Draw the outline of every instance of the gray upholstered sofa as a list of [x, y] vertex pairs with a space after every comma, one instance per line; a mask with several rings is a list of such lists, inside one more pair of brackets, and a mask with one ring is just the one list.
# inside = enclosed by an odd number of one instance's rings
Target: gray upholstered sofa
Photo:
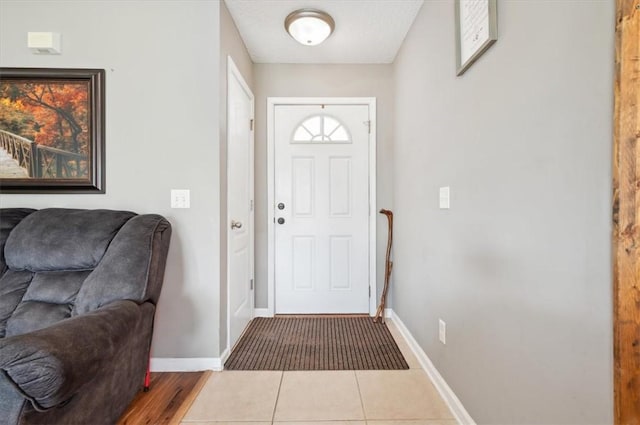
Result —
[[159, 215], [138, 215], [126, 211], [50, 209], [1, 209], [0, 214], [0, 424], [114, 424], [142, 386], [148, 360], [156, 302], [160, 293], [171, 232], [170, 224]]

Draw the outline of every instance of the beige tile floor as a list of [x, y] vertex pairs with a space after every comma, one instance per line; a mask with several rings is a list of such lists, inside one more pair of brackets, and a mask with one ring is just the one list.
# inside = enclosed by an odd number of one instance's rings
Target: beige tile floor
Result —
[[409, 366], [410, 370], [384, 371], [298, 371], [291, 372], [269, 371], [225, 371], [212, 374], [182, 421], [183, 425], [393, 425], [455, 425], [456, 421], [392, 321], [388, 319], [387, 324]]

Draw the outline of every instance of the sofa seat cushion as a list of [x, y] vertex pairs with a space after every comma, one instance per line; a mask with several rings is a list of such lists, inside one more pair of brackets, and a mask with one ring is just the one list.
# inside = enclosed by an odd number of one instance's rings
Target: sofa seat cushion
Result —
[[5, 246], [5, 260], [8, 267], [13, 270], [29, 270], [34, 272], [60, 270], [89, 270], [95, 268], [102, 258], [111, 241], [118, 231], [135, 213], [123, 211], [55, 209], [51, 208], [33, 212], [20, 221], [10, 233]]

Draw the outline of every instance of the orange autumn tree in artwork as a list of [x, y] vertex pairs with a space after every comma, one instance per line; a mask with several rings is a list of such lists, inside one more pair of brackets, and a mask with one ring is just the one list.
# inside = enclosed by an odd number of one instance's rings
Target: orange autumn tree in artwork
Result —
[[52, 82], [42, 83], [3, 81], [0, 87], [0, 129], [5, 130], [43, 145], [70, 152], [88, 155], [88, 87], [86, 83], [64, 82]]

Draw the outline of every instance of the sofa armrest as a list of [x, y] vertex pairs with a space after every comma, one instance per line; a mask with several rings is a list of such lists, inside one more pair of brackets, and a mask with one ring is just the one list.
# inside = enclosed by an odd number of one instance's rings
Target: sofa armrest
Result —
[[119, 301], [103, 307], [90, 313], [64, 320], [44, 329], [25, 334], [0, 339], [0, 369], [22, 394], [31, 401], [37, 410], [45, 410], [68, 401], [78, 390], [81, 386], [91, 381], [106, 362], [118, 361], [116, 354], [130, 335], [141, 315], [140, 307], [132, 301]]

